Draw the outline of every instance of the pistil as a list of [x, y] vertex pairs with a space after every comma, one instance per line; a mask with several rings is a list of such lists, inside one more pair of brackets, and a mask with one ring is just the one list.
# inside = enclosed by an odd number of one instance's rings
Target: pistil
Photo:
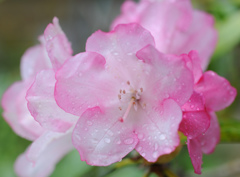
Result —
[[123, 116], [123, 118], [122, 116], [119, 120], [122, 122], [125, 121], [130, 111], [132, 106], [136, 104], [134, 96], [130, 101], [128, 105], [127, 109]]

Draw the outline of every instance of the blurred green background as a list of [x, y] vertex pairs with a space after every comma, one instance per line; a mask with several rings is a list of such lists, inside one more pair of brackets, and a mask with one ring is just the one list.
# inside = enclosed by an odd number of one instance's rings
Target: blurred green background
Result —
[[[94, 32], [99, 29], [108, 32], [111, 21], [119, 14], [121, 5], [124, 0], [71, 0], [67, 1], [61, 0], [43, 0], [39, 1], [27, 0], [0, 0], [0, 97], [7, 88], [15, 81], [20, 79], [19, 69], [20, 59], [26, 49], [38, 43], [37, 39], [43, 32], [47, 24], [51, 22], [54, 16], [57, 16], [64, 31], [71, 42], [75, 53], [84, 51], [86, 39]], [[216, 27], [219, 33], [219, 41], [215, 52], [209, 65], [209, 69], [228, 79], [235, 88], [240, 92], [240, 0], [193, 0], [193, 3], [196, 8], [206, 11], [214, 15], [216, 20]], [[217, 146], [216, 150], [212, 155], [204, 156], [203, 173], [203, 177], [212, 176], [240, 176], [240, 109], [240, 100], [238, 95], [235, 101], [229, 108], [217, 113], [222, 127], [222, 136], [221, 143]], [[51, 177], [100, 177], [104, 176], [111, 177], [135, 177], [143, 176], [146, 172], [146, 168], [136, 165], [132, 165], [116, 170], [113, 166], [100, 168], [89, 166], [81, 162], [77, 152], [73, 151], [58, 164], [56, 170]], [[0, 121], [0, 177], [14, 177], [13, 165], [15, 160], [19, 154], [25, 151], [30, 142], [19, 137], [14, 133], [1, 116]], [[171, 169], [180, 176], [195, 176], [186, 147], [183, 147], [181, 153], [171, 163]], [[3, 108], [0, 108], [1, 113]]]

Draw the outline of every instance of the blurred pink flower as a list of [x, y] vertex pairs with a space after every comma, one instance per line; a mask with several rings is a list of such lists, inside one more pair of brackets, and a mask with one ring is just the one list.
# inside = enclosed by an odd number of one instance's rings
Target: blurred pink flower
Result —
[[[58, 23], [58, 19], [54, 17], [53, 22], [54, 23], [49, 25], [45, 31], [45, 36], [40, 37], [41, 44], [27, 50], [23, 56], [21, 62], [21, 72], [22, 80], [13, 84], [3, 95], [2, 104], [4, 111], [3, 115], [5, 119], [10, 125], [16, 133], [24, 138], [35, 141], [29, 146], [27, 151], [19, 157], [15, 164], [15, 170], [18, 176], [30, 177], [35, 176], [49, 176], [59, 159], [74, 148], [71, 142], [71, 134], [68, 129], [72, 126], [70, 123], [65, 126], [61, 126], [61, 117], [57, 114], [60, 112], [62, 116], [73, 119], [74, 116], [66, 113], [58, 107], [54, 99], [48, 99], [49, 95], [53, 95], [55, 80], [54, 76], [55, 74], [54, 70], [56, 70], [72, 53], [71, 47], [65, 35], [62, 31]], [[34, 85], [39, 84], [39, 77], [42, 76], [41, 79], [50, 81], [40, 83], [43, 90], [41, 90], [41, 96], [45, 96], [43, 99], [43, 107], [51, 105], [55, 106], [54, 114], [50, 114], [45, 108], [45, 114], [39, 114], [39, 112], [34, 112], [34, 106], [30, 107], [31, 115], [27, 107], [26, 93], [33, 94], [38, 88]], [[48, 118], [53, 116], [49, 124], [44, 121], [39, 121], [38, 117], [43, 117]], [[39, 99], [39, 95], [35, 95], [35, 98], [30, 98], [33, 102]], [[50, 129], [51, 124], [55, 125], [56, 129]], [[58, 116], [56, 120], [54, 116]], [[48, 114], [49, 117], [44, 117]], [[36, 75], [38, 77], [34, 80]]]
[[191, 71], [186, 67], [186, 63], [181, 56], [167, 55], [158, 52], [154, 47], [154, 40], [150, 33], [137, 24], [129, 24], [127, 25], [119, 25], [113, 31], [106, 33], [99, 31], [95, 32], [87, 41], [85, 53], [81, 53], [69, 59], [56, 74], [56, 84], [55, 97], [59, 106], [67, 112], [80, 116], [73, 132], [73, 143], [79, 152], [82, 160], [92, 165], [106, 166], [118, 161], [134, 149], [140, 153], [144, 158], [150, 162], [155, 162], [159, 156], [170, 153], [179, 145], [178, 128], [182, 117], [181, 106], [190, 98], [193, 88], [193, 77]]
[[183, 53], [188, 53], [192, 50], [197, 50], [199, 54], [201, 61], [201, 67], [205, 70], [209, 62], [210, 57], [214, 50], [216, 44], [217, 38], [217, 33], [214, 27], [214, 21], [211, 15], [207, 14], [206, 13], [192, 8], [190, 0], [142, 0], [138, 3], [130, 0], [124, 3], [121, 10], [122, 14], [117, 17], [114, 21], [111, 26], [112, 30], [117, 24], [137, 23], [141, 25], [145, 28], [150, 31], [154, 38], [156, 43], [156, 47], [160, 52], [179, 55]]
[[200, 68], [200, 61], [197, 52], [191, 51], [188, 55], [184, 54], [185, 58], [188, 62], [188, 66], [193, 70], [195, 82], [194, 91], [190, 99], [182, 106], [183, 114], [183, 119], [180, 125], [179, 130], [183, 132], [188, 138], [188, 142], [187, 143], [190, 156], [196, 174], [201, 174], [202, 152], [208, 154], [214, 151], [215, 147], [220, 139], [220, 129], [217, 118], [214, 112], [225, 108], [231, 104], [234, 100], [236, 96], [236, 89], [232, 87], [228, 81], [224, 78], [218, 75], [212, 71], [208, 71], [203, 74]]

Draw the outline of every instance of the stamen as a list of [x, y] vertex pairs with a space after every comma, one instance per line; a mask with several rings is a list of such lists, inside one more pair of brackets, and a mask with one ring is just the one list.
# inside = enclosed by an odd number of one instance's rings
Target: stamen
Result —
[[122, 110], [121, 106], [120, 108], [119, 106], [119, 110]]
[[133, 104], [135, 104], [135, 99], [133, 98], [132, 97], [131, 101], [130, 101], [126, 111], [122, 118], [119, 119], [122, 123], [125, 119], [126, 120], [127, 117]]
[[120, 89], [120, 95], [122, 93], [122, 89]]
[[138, 108], [138, 104], [136, 104], [136, 102], [133, 102], [133, 106], [135, 110], [136, 112]]
[[143, 92], [143, 88], [140, 88], [140, 91]]
[[125, 92], [127, 91], [123, 90], [123, 94], [127, 93]]
[[121, 95], [118, 95], [119, 100], [121, 100]]
[[127, 81], [127, 84], [130, 85], [130, 81]]

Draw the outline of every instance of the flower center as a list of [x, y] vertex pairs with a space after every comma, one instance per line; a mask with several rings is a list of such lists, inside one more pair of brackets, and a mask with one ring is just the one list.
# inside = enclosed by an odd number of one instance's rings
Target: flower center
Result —
[[[135, 111], [137, 111], [139, 106], [137, 105], [142, 105], [140, 106], [144, 109], [146, 106], [146, 104], [140, 104], [142, 103], [141, 99], [140, 99], [143, 92], [143, 88], [137, 89], [137, 90], [132, 87], [129, 80], [128, 82], [127, 80], [127, 85], [130, 87], [127, 91], [123, 89], [124, 90], [120, 89], [118, 96], [119, 101], [124, 102], [126, 101], [128, 104], [128, 106], [125, 112], [121, 118], [120, 116], [119, 120], [122, 122], [125, 121], [128, 116], [129, 113], [132, 107], [133, 107]], [[122, 107], [120, 107], [119, 108], [122, 112]], [[129, 100], [130, 97], [130, 102]], [[127, 101], [126, 99], [127, 97]]]

